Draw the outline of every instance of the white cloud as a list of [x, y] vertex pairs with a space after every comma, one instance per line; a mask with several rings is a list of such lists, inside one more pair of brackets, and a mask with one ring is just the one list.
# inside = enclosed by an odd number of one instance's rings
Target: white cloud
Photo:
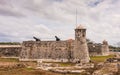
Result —
[[119, 9], [120, 5], [120, 1], [118, 0], [73, 0], [18, 0], [1, 0], [0, 3], [0, 28], [2, 27], [1, 31], [0, 29], [1, 35], [5, 34], [4, 35], [9, 38], [5, 38], [2, 40], [1, 41], [7, 40], [7, 39], [15, 41], [19, 40], [22, 41], [26, 39], [31, 39], [31, 36], [35, 36], [34, 35], [39, 37], [42, 38], [54, 37], [54, 35], [57, 35], [63, 39], [67, 39], [71, 37], [74, 38], [74, 29], [73, 31], [75, 24], [75, 11], [77, 7], [78, 15], [78, 24], [82, 24], [86, 26], [87, 30], [87, 37], [97, 42], [100, 42], [105, 39], [109, 41], [111, 45], [112, 44], [113, 44], [120, 41], [119, 38], [120, 38], [119, 33], [120, 35], [119, 29], [120, 31], [120, 11]]

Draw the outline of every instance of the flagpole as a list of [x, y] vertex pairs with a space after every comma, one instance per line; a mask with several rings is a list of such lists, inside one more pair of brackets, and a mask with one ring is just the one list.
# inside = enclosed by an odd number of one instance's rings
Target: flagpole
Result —
[[77, 7], [76, 9], [76, 28], [77, 26]]

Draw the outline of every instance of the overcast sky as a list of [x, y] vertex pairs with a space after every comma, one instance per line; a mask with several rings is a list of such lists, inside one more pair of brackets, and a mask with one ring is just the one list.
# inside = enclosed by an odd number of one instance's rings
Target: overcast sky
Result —
[[78, 20], [78, 24], [81, 24], [87, 28], [87, 38], [88, 38], [96, 42], [101, 42], [105, 39], [106, 40], [111, 44], [114, 44], [120, 41], [120, 0], [0, 0], [0, 42], [10, 41], [11, 42], [19, 41], [21, 42], [25, 40], [32, 40], [32, 37], [35, 36], [41, 38], [41, 40], [53, 40], [55, 35], [59, 36], [60, 38], [64, 40], [72, 38], [74, 39], [74, 31], [76, 19], [76, 9], [77, 7], [77, 11], [78, 15], [77, 14]]

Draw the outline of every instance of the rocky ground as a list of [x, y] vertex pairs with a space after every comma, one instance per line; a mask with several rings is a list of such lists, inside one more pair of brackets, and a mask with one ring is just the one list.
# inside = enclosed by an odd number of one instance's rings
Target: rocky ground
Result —
[[[0, 75], [120, 75], [120, 63], [118, 62], [92, 62], [88, 64], [77, 64], [77, 65], [73, 63], [54, 63], [50, 64], [50, 63], [45, 63], [45, 65], [47, 64], [48, 67], [49, 65], [49, 64], [53, 66], [51, 67], [55, 67], [54, 68], [46, 71], [47, 70], [43, 70], [39, 68], [40, 69], [36, 69], [37, 65], [38, 66], [36, 62], [19, 62], [18, 59], [0, 58]], [[79, 73], [69, 73], [72, 71], [82, 71]], [[61, 73], [58, 71], [67, 71], [65, 72]], [[56, 65], [57, 67], [57, 69], [55, 69]]]
[[51, 71], [57, 73], [57, 74], [61, 74], [62, 73], [64, 75], [65, 74], [66, 75], [70, 75], [70, 73], [75, 73], [71, 75], [120, 75], [120, 65], [119, 67], [120, 63], [118, 62], [110, 62], [112, 63], [108, 62], [101, 62], [99, 63], [92, 63], [92, 65], [91, 66], [87, 64], [88, 65], [85, 64], [81, 66], [78, 65], [77, 67], [74, 66], [70, 67], [66, 66], [68, 67], [52, 67], [52, 69], [49, 68], [47, 71]]

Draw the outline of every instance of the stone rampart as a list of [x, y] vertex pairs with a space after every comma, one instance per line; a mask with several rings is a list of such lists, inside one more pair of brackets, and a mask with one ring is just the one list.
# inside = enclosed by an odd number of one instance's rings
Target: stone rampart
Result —
[[3, 57], [19, 57], [21, 49], [21, 45], [0, 45], [0, 56]]
[[20, 57], [20, 59], [62, 59], [60, 60], [65, 59], [69, 59], [70, 58], [69, 55], [71, 55], [71, 49], [69, 48], [74, 48], [72, 46], [70, 47], [69, 43], [66, 41], [24, 41], [22, 45], [22, 49]]

